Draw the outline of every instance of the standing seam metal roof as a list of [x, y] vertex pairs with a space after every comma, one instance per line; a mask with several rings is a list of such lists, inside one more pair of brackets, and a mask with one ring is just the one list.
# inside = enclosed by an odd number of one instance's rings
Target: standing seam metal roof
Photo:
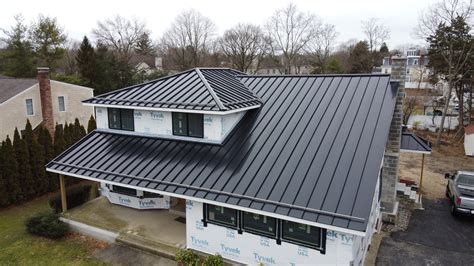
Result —
[[48, 170], [125, 184], [241, 206], [334, 226], [361, 231], [366, 230], [397, 94], [397, 85], [390, 86], [389, 75], [357, 75], [353, 76], [304, 76], [296, 77], [274, 76], [240, 76], [240, 81], [258, 95], [265, 103], [261, 108], [249, 111], [222, 145], [216, 145], [156, 138], [121, 135], [97, 131], [92, 133], [48, 164]]
[[241, 83], [237, 75], [244, 74], [231, 69], [196, 68], [190, 70], [145, 83], [100, 95], [84, 101], [85, 103], [127, 106], [131, 106], [196, 110], [217, 111], [224, 111], [233, 110], [251, 107], [258, 107], [261, 103], [260, 98], [254, 94], [251, 90]]

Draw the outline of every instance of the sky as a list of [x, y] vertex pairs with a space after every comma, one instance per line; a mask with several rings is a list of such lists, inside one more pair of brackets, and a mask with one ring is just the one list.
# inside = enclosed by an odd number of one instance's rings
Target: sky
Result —
[[14, 23], [13, 15], [22, 14], [26, 22], [30, 22], [40, 14], [55, 17], [71, 39], [81, 40], [84, 35], [91, 37], [91, 30], [96, 26], [98, 21], [118, 14], [130, 18], [135, 17], [146, 21], [148, 27], [152, 32], [153, 39], [158, 39], [169, 26], [180, 12], [189, 9], [196, 9], [216, 23], [220, 35], [227, 29], [241, 22], [264, 25], [266, 20], [278, 9], [283, 8], [292, 2], [302, 11], [314, 13], [322, 19], [324, 23], [334, 24], [339, 34], [336, 42], [340, 43], [352, 39], [365, 39], [361, 26], [361, 21], [373, 17], [379, 18], [391, 31], [391, 37], [388, 41], [389, 49], [397, 48], [412, 44], [424, 44], [423, 40], [416, 39], [412, 33], [417, 23], [420, 12], [428, 8], [436, 0], [400, 0], [394, 1], [372, 0], [295, 0], [291, 1], [283, 0], [240, 0], [236, 1], [198, 0], [135, 1], [109, 0], [56, 1], [52, 0], [9, 0], [2, 3], [0, 11], [0, 28], [9, 29]]

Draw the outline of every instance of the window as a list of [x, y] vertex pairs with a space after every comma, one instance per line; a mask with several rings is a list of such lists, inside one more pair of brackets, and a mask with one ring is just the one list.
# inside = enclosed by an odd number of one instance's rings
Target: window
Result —
[[206, 214], [208, 222], [215, 223], [236, 228], [238, 226], [237, 221], [238, 219], [237, 214], [237, 210], [209, 204], [207, 204], [207, 212]]
[[137, 192], [135, 189], [127, 188], [128, 187], [117, 186], [113, 185], [112, 187], [112, 191], [116, 193], [127, 195], [134, 196], [136, 196]]
[[109, 128], [112, 129], [116, 129], [132, 131], [134, 130], [134, 123], [133, 110], [131, 109], [108, 108], [108, 112]]
[[146, 191], [143, 191], [143, 197], [146, 198], [163, 198], [163, 195], [158, 194]]
[[34, 115], [33, 102], [33, 100], [31, 99], [26, 99], [26, 112], [28, 116], [30, 116]]
[[243, 218], [243, 229], [246, 231], [253, 232], [257, 234], [261, 234], [270, 237], [276, 237], [276, 219], [274, 218], [248, 212], [242, 212]]
[[321, 247], [321, 229], [319, 228], [307, 225], [288, 221], [282, 220], [282, 239], [287, 241], [306, 246], [315, 247]]
[[203, 114], [180, 113], [172, 112], [173, 135], [182, 136], [186, 136], [199, 138], [203, 138]]
[[60, 112], [64, 112], [65, 110], [65, 101], [64, 96], [59, 96], [58, 98], [59, 110]]

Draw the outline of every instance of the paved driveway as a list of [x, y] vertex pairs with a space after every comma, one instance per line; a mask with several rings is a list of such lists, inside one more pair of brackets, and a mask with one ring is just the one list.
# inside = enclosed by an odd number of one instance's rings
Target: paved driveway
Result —
[[417, 210], [413, 212], [407, 231], [393, 232], [390, 237], [386, 237], [382, 241], [376, 261], [376, 265], [474, 265], [474, 217], [462, 217], [456, 218], [452, 217], [449, 211], [449, 202], [446, 198], [440, 201], [424, 200], [425, 211]]

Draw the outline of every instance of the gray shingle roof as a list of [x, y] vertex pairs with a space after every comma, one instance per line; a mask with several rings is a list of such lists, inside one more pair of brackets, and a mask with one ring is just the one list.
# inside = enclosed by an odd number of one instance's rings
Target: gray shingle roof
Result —
[[220, 69], [197, 68], [142, 84], [129, 87], [124, 89], [101, 95], [95, 97], [84, 101], [85, 103], [143, 107], [166, 108], [196, 110], [215, 111], [225, 111], [251, 107], [257, 107], [261, 104], [261, 100], [252, 91], [239, 81], [239, 79], [235, 76], [243, 73], [230, 69]]
[[3, 76], [0, 76], [0, 104], [20, 93], [38, 83], [39, 82], [35, 79], [25, 78], [11, 78]]
[[95, 131], [47, 165], [48, 170], [108, 181], [251, 208], [329, 225], [361, 231], [366, 230], [397, 94], [397, 84], [390, 84], [388, 75], [348, 75], [344, 76], [240, 76], [240, 81], [257, 94], [264, 102], [261, 108], [249, 111], [222, 145], [214, 145], [157, 138], [129, 136]]

